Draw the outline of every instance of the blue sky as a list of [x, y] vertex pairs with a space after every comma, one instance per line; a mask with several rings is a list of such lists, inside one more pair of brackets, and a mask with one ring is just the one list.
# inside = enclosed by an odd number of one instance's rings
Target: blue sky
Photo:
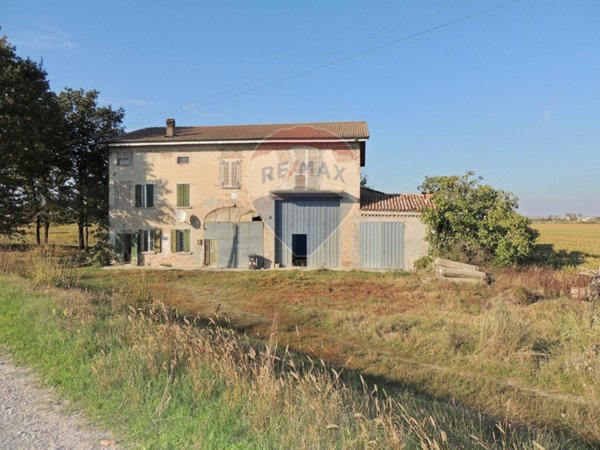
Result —
[[[370, 1], [153, 2], [4, 0], [0, 5], [0, 26], [21, 55], [44, 61], [54, 91], [68, 87], [100, 90], [103, 102], [126, 108], [126, 129], [163, 125], [166, 117], [175, 117], [178, 125], [189, 125], [366, 120], [372, 136], [367, 146], [367, 172], [374, 187], [391, 192], [414, 192], [425, 176], [461, 174], [472, 169], [487, 182], [515, 193], [521, 200], [521, 211], [532, 216], [573, 212], [600, 216], [600, 2], [596, 0], [523, 0], [505, 4], [500, 0]], [[276, 81], [488, 9], [493, 11], [362, 56], [281, 82]]]

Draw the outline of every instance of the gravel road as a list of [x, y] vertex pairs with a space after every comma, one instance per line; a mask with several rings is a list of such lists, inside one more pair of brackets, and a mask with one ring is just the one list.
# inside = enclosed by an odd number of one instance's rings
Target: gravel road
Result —
[[39, 383], [29, 370], [16, 365], [6, 353], [0, 353], [0, 450], [34, 450], [101, 449], [106, 450], [116, 448], [111, 434], [93, 428], [82, 415], [67, 411], [67, 402], [61, 399], [50, 389], [40, 387]]

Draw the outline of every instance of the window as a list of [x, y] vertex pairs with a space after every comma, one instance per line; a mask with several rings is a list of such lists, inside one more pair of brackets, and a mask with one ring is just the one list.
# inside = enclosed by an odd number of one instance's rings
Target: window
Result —
[[189, 157], [187, 156], [181, 156], [177, 157], [177, 164], [189, 164]]
[[145, 207], [150, 208], [154, 207], [154, 184], [135, 184], [135, 207]]
[[177, 184], [177, 207], [190, 207], [190, 184]]
[[171, 230], [171, 249], [172, 253], [186, 252], [190, 252], [190, 230]]
[[240, 188], [240, 167], [241, 165], [239, 160], [222, 160], [220, 169], [221, 179], [221, 187], [226, 188]]
[[117, 165], [120, 166], [126, 166], [130, 165], [130, 154], [126, 152], [120, 150], [117, 154]]
[[161, 241], [162, 235], [161, 230], [158, 229], [154, 230], [140, 230], [139, 233], [140, 241], [139, 246], [142, 252], [153, 252], [160, 253], [162, 249]]

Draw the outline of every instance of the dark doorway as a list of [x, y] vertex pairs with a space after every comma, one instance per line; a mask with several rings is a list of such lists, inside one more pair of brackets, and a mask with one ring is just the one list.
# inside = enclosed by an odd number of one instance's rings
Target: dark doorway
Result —
[[131, 263], [132, 249], [132, 234], [126, 233], [128, 234], [123, 234], [123, 261], [126, 265], [127, 264]]
[[292, 234], [292, 266], [300, 266], [304, 267], [307, 266], [307, 234]]

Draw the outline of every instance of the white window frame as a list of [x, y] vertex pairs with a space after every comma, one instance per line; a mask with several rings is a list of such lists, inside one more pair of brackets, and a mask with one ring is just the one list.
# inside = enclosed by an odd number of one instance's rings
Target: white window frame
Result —
[[[134, 191], [134, 205], [135, 201], [137, 186], [141, 186], [141, 192], [140, 205], [135, 207], [142, 208], [154, 208], [156, 203], [156, 185], [152, 183], [143, 184], [139, 183], [135, 184]], [[148, 190], [149, 186], [152, 186], [152, 206], [148, 206]]]
[[140, 250], [145, 253], [154, 253], [155, 251], [154, 249], [155, 231], [154, 229], [144, 229], [140, 231], [142, 235], [140, 240], [141, 248]]

